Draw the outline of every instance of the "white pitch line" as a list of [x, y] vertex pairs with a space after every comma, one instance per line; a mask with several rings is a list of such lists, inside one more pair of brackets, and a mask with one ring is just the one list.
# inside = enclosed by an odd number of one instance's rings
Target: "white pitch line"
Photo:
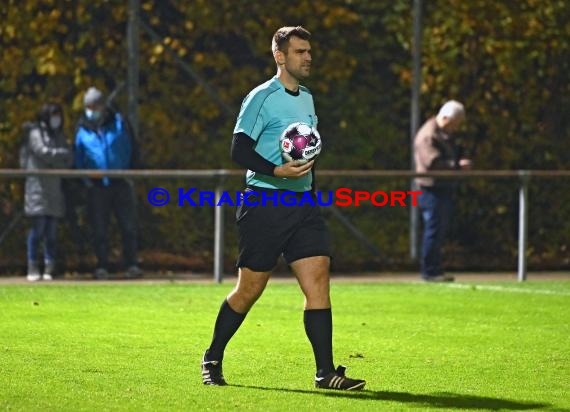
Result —
[[452, 288], [467, 289], [490, 290], [488, 291], [509, 292], [520, 293], [535, 294], [553, 295], [562, 296], [570, 296], [570, 292], [566, 292], [543, 289], [526, 289], [509, 287], [485, 285], [469, 284], [448, 283], [440, 285], [445, 286]]

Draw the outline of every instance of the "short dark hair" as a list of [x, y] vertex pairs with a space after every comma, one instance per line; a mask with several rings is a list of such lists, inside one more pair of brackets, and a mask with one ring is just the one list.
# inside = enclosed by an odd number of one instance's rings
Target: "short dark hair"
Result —
[[303, 40], [309, 40], [311, 37], [311, 33], [307, 30], [301, 26], [288, 26], [280, 28], [276, 31], [273, 37], [272, 42], [272, 51], [273, 53], [279, 50], [283, 52], [286, 51], [290, 38], [294, 36], [302, 39]]

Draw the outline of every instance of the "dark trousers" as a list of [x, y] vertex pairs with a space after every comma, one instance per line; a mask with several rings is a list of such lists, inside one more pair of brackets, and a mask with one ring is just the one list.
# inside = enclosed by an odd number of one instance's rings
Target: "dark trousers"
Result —
[[39, 263], [39, 246], [43, 240], [44, 252], [43, 256], [45, 263], [54, 263], [56, 258], [57, 232], [58, 218], [51, 216], [33, 216], [31, 219], [31, 227], [27, 239], [27, 258], [29, 262]]
[[421, 212], [423, 223], [423, 230], [421, 254], [420, 267], [422, 278], [442, 275], [444, 272], [442, 265], [442, 255], [441, 251], [446, 237], [450, 215], [452, 212], [452, 189], [448, 187], [421, 187], [422, 194], [419, 196], [418, 203]]
[[137, 247], [136, 202], [132, 183], [122, 179], [112, 179], [109, 186], [104, 186], [99, 182], [88, 189], [87, 198], [87, 205], [89, 218], [92, 230], [94, 249], [96, 255], [98, 268], [108, 268], [109, 241], [108, 230], [111, 214], [114, 214], [120, 229], [122, 240], [124, 262], [127, 267], [137, 264]]
[[[65, 219], [65, 223], [69, 231], [73, 245], [73, 250], [81, 259], [84, 257], [88, 243], [88, 239], [79, 223], [80, 219], [79, 214], [79, 210], [86, 205], [86, 193], [84, 183], [79, 179], [74, 179], [69, 178], [61, 180], [65, 199], [65, 208], [66, 212]], [[69, 252], [67, 249], [65, 252]]]

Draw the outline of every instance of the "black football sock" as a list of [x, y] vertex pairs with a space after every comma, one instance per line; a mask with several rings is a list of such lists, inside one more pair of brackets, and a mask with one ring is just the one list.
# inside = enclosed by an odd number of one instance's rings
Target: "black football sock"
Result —
[[227, 344], [235, 333], [239, 328], [246, 316], [246, 314], [241, 314], [233, 310], [228, 303], [226, 299], [221, 306], [215, 323], [212, 342], [209, 349], [206, 352], [206, 360], [213, 361], [221, 361]]
[[333, 355], [332, 350], [332, 312], [330, 308], [327, 309], [310, 309], [304, 311], [304, 323], [306, 334], [312, 346], [316, 363], [317, 375], [321, 377], [329, 373], [334, 371]]

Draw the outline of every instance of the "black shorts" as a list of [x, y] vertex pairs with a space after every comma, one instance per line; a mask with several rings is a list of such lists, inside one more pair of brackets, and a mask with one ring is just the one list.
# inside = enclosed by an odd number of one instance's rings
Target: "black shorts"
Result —
[[[264, 272], [272, 270], [275, 266], [281, 253], [288, 264], [302, 258], [317, 256], [330, 256], [330, 236], [319, 206], [315, 200], [313, 205], [306, 201], [292, 207], [281, 202], [263, 201], [268, 198], [274, 199], [285, 191], [277, 190], [253, 188], [244, 190], [241, 197], [246, 197], [248, 204], [244, 202], [237, 207], [236, 217], [239, 239], [239, 253], [236, 267], [246, 267], [257, 272]], [[300, 198], [308, 194], [287, 192], [287, 196]]]

